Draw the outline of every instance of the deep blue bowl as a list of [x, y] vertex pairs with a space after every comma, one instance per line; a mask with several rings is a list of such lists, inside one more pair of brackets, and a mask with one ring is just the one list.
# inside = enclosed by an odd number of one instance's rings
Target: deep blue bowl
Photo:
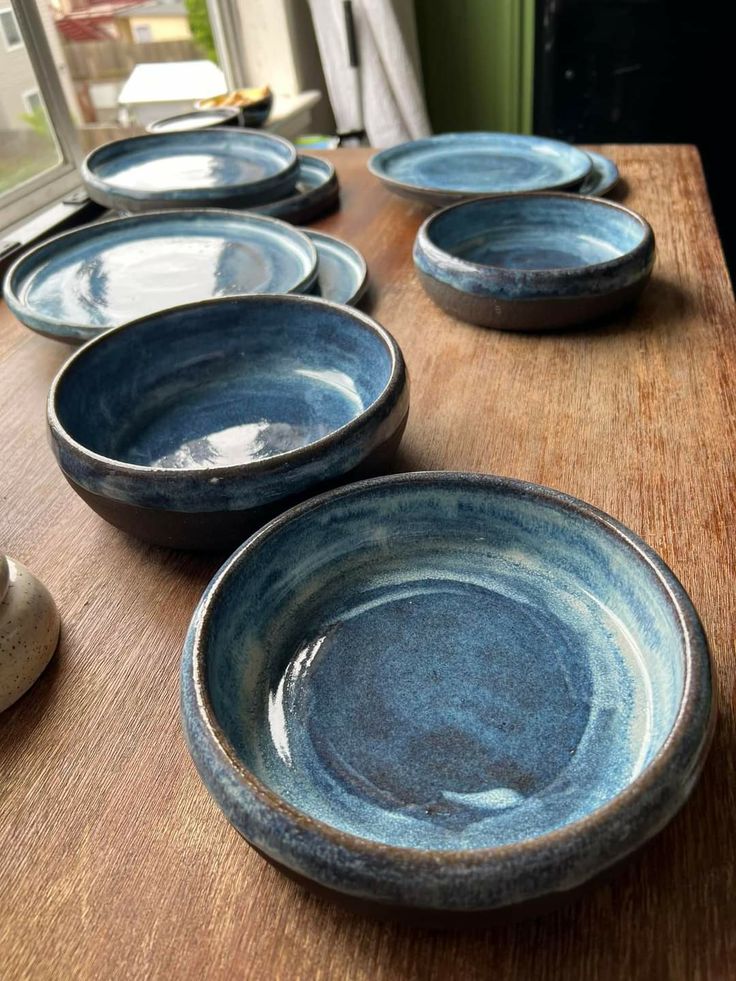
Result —
[[182, 658], [182, 709], [187, 742], [200, 775], [227, 817], [250, 843], [285, 872], [323, 892], [380, 915], [410, 915], [427, 925], [509, 907], [517, 914], [571, 893], [631, 853], [662, 828], [686, 800], [702, 767], [714, 720], [707, 642], [689, 598], [659, 556], [607, 514], [556, 491], [504, 478], [454, 473], [422, 473], [366, 481], [322, 495], [282, 515], [247, 541], [215, 575], [193, 616]]
[[414, 246], [414, 262], [426, 291], [443, 309], [461, 319], [478, 324], [512, 330], [535, 330], [569, 326], [602, 316], [635, 299], [644, 287], [653, 268], [655, 249], [653, 230], [642, 217], [618, 204], [594, 198], [558, 193], [545, 193], [476, 199], [451, 206], [430, 216], [419, 229]]
[[402, 353], [391, 335], [366, 315], [312, 297], [270, 295], [209, 300], [164, 311], [114, 329], [87, 344], [64, 365], [51, 386], [47, 410], [52, 446], [64, 476], [85, 501], [107, 520], [142, 539], [171, 547], [216, 549], [236, 544], [258, 525], [314, 490], [349, 479], [350, 475], [380, 472], [399, 444], [408, 413], [408, 386]]

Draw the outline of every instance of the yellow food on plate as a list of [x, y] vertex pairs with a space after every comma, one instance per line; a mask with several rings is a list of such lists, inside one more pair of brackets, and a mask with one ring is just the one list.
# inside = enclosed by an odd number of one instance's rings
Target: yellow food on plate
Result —
[[207, 109], [227, 107], [243, 108], [253, 106], [268, 99], [272, 94], [268, 85], [263, 87], [244, 88], [207, 99], [199, 100], [197, 107], [201, 109]]

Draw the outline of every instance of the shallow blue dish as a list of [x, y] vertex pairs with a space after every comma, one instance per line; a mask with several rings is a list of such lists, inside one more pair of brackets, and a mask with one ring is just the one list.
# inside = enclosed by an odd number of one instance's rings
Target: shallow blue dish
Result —
[[380, 151], [371, 158], [368, 165], [371, 172], [391, 190], [400, 195], [439, 207], [472, 197], [553, 189], [576, 189], [592, 169], [592, 161], [587, 154], [565, 143], [540, 137], [498, 133], [472, 132], [439, 135], [402, 144]]
[[618, 183], [620, 179], [620, 174], [617, 166], [613, 161], [599, 153], [590, 150], [585, 151], [592, 161], [592, 169], [579, 188], [579, 193], [589, 196], [602, 196], [610, 192]]
[[107, 520], [141, 539], [173, 547], [211, 549], [232, 547], [274, 514], [314, 491], [349, 479], [349, 475], [381, 472], [398, 445], [406, 423], [409, 399], [404, 361], [396, 342], [382, 327], [361, 313], [313, 297], [272, 295], [217, 299], [168, 310], [110, 330], [81, 349], [63, 366], [50, 388], [48, 418], [52, 447], [65, 477], [85, 501]]
[[320, 496], [282, 515], [247, 541], [215, 575], [192, 618], [181, 663], [181, 698], [186, 739], [202, 779], [230, 821], [264, 856], [298, 880], [367, 912], [411, 917], [430, 925], [509, 907], [530, 912], [545, 900], [558, 901], [631, 853], [661, 829], [687, 799], [704, 761], [714, 721], [707, 642], [691, 601], [664, 562], [631, 532], [587, 504], [546, 488], [497, 477], [449, 473], [420, 473], [366, 481]]
[[164, 133], [127, 138], [109, 143], [92, 151], [82, 164], [82, 177], [90, 197], [99, 204], [112, 209], [134, 212], [186, 207], [247, 207], [284, 195], [294, 187], [298, 166], [296, 150], [290, 142], [273, 134], [239, 128], [219, 127], [207, 130]]
[[163, 212], [115, 218], [62, 233], [21, 256], [9, 271], [4, 284], [5, 300], [18, 319], [33, 330], [56, 339], [72, 342], [86, 341], [109, 328], [158, 310], [216, 296], [308, 291], [316, 281], [318, 260], [315, 247], [305, 234], [280, 221], [256, 215], [211, 209], [198, 211]]
[[307, 235], [316, 247], [318, 255], [318, 277], [312, 292], [324, 298], [337, 303], [352, 305], [357, 304], [365, 293], [368, 283], [368, 272], [366, 263], [360, 252], [340, 239], [322, 232], [306, 230]]
[[655, 245], [652, 229], [642, 217], [620, 205], [595, 198], [566, 194], [541, 193], [475, 199], [446, 208], [430, 216], [419, 229], [414, 246], [414, 262], [424, 287], [435, 302], [450, 314], [468, 322], [510, 330], [540, 330], [570, 326], [605, 315], [637, 298], [649, 278], [654, 263]]
[[334, 165], [328, 160], [299, 154], [297, 178], [294, 190], [282, 197], [254, 207], [250, 209], [259, 213], [265, 214], [298, 224], [305, 224], [335, 208], [339, 201], [339, 184]]

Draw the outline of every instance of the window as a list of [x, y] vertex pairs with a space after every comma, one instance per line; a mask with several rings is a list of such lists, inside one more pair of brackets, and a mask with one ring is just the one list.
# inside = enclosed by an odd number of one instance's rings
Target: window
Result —
[[15, 50], [23, 46], [23, 40], [13, 10], [9, 8], [0, 9], [0, 28], [1, 28], [6, 50], [11, 51]]
[[134, 37], [137, 42], [144, 43], [153, 42], [153, 36], [151, 26], [146, 24], [142, 24], [140, 25], [134, 25], [133, 30]]
[[4, 56], [0, 47], [0, 236], [5, 228], [55, 200], [78, 183], [77, 162], [69, 118], [62, 101], [56, 98], [57, 119], [52, 123], [55, 94], [51, 77], [54, 61], [42, 36], [37, 44], [26, 27], [35, 22], [33, 5], [24, 0], [16, 6], [5, 8], [0, 12], [1, 33], [6, 45], [15, 49], [12, 59]]
[[25, 112], [29, 115], [45, 115], [45, 109], [38, 89], [32, 89], [22, 93], [22, 100], [25, 108]]

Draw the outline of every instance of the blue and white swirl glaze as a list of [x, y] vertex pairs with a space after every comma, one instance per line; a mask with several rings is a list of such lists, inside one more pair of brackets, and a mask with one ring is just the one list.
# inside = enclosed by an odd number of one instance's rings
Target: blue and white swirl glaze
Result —
[[82, 178], [91, 198], [106, 207], [131, 212], [188, 206], [199, 207], [211, 206], [244, 207], [280, 196], [294, 187], [297, 178], [298, 162], [296, 150], [290, 142], [273, 134], [239, 128], [216, 127], [208, 130], [163, 133], [132, 137], [109, 143], [92, 151], [82, 164]]
[[432, 215], [422, 225], [414, 242], [414, 263], [421, 272], [462, 292], [506, 301], [594, 296], [625, 288], [648, 277], [654, 261], [654, 236], [648, 223], [634, 212], [610, 202], [567, 194], [532, 194], [491, 198], [480, 198], [454, 205]]
[[105, 498], [149, 508], [183, 512], [241, 511], [270, 504], [349, 472], [404, 426], [408, 409], [408, 389], [402, 355], [392, 337], [367, 316], [316, 298], [285, 296], [253, 296], [212, 300], [168, 310], [109, 331], [80, 350], [59, 372], [49, 394], [48, 415], [53, 449], [63, 473], [77, 485]]
[[542, 137], [500, 133], [471, 132], [443, 134], [408, 142], [382, 150], [370, 159], [369, 168], [388, 188], [402, 195], [438, 206], [469, 197], [578, 187], [592, 169], [591, 159], [586, 153], [565, 143]]
[[302, 231], [269, 217], [216, 209], [201, 209], [119, 217], [64, 232], [22, 255], [9, 271], [4, 284], [4, 296], [10, 308], [22, 323], [41, 334], [72, 343], [91, 339], [110, 328], [161, 310], [213, 297], [258, 293], [289, 293], [309, 290], [316, 282], [318, 261], [315, 247]]
[[[592, 508], [543, 488], [497, 478], [458, 474], [415, 474], [352, 485], [294, 509], [253, 537], [221, 568], [192, 619], [182, 662], [182, 703], [189, 746], [203, 778], [230, 820], [261, 850], [288, 868], [331, 888], [382, 901], [441, 908], [478, 908], [519, 901], [585, 880], [653, 834], [687, 796], [709, 735], [711, 714], [708, 650], [692, 606], [668, 569], [635, 536]], [[678, 759], [672, 772], [650, 789], [647, 776], [668, 741]], [[672, 735], [686, 706], [696, 714], [687, 731]]]

